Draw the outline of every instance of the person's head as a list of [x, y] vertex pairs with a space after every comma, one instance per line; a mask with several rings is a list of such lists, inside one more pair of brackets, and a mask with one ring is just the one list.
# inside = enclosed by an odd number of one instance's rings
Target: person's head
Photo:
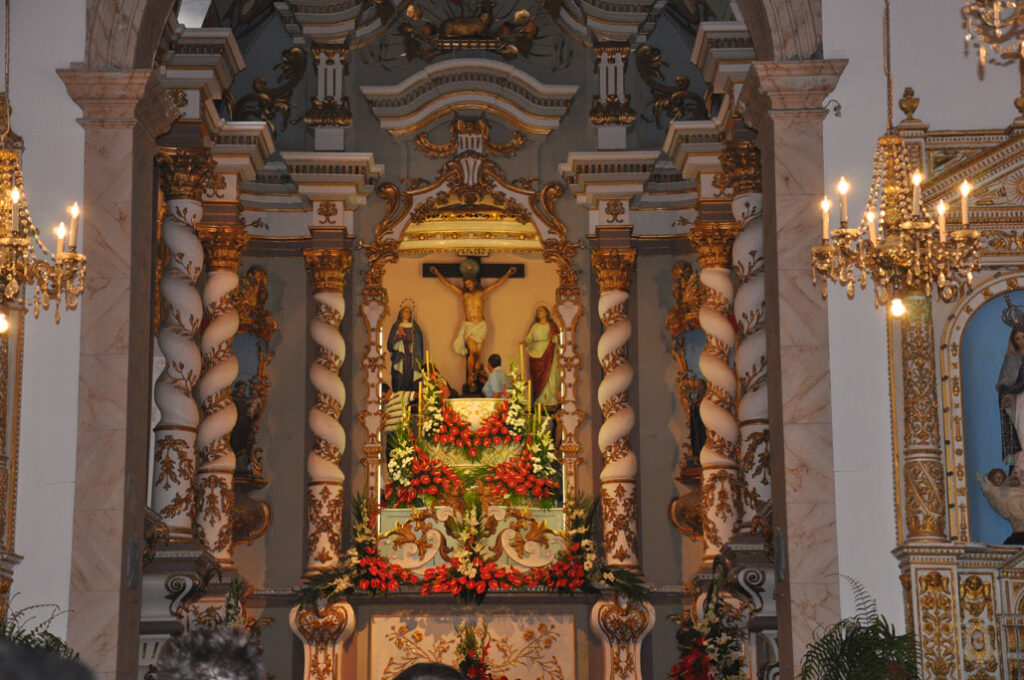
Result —
[[1016, 328], [1011, 331], [1011, 343], [1016, 351], [1021, 352], [1024, 347], [1024, 329], [1020, 328]]
[[390, 385], [386, 383], [381, 383], [381, 395], [382, 399], [386, 400], [390, 396], [392, 392]]
[[93, 680], [93, 676], [87, 667], [76, 661], [62, 658], [54, 653], [23, 647], [0, 639], [0, 677], [4, 680], [50, 680], [56, 678], [63, 680]]
[[471, 292], [476, 290], [478, 286], [478, 283], [475, 279], [467, 278], [463, 280], [463, 285], [465, 290]]
[[1000, 468], [993, 468], [987, 475], [988, 479], [993, 486], [1001, 486], [1006, 479], [1006, 472]]
[[417, 663], [406, 668], [393, 678], [393, 680], [466, 680], [465, 676], [453, 667], [442, 664], [434, 663]]
[[488, 361], [487, 361], [491, 371], [501, 366], [501, 358], [499, 354], [492, 354], [488, 357]]
[[154, 669], [156, 680], [264, 680], [265, 676], [256, 643], [247, 632], [238, 628], [228, 627], [214, 629], [198, 628], [168, 640], [161, 648]]
[[411, 307], [407, 306], [403, 306], [400, 310], [399, 316], [402, 322], [411, 322], [413, 314]]
[[550, 313], [547, 307], [542, 305], [537, 308], [535, 315], [535, 322], [546, 323], [550, 318]]

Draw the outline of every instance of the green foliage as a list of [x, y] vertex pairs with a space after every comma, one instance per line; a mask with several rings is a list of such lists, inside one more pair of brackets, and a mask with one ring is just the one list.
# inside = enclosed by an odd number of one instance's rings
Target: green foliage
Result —
[[57, 605], [36, 605], [16, 610], [8, 606], [5, 616], [0, 621], [0, 638], [15, 645], [36, 651], [50, 653], [63, 659], [78, 660], [78, 655], [65, 642], [47, 630], [52, 622], [63, 613]]
[[917, 661], [917, 646], [913, 633], [897, 634], [894, 626], [877, 613], [876, 604], [859, 582], [848, 577], [843, 577], [852, 585], [857, 609], [856, 615], [844, 619], [815, 635], [804, 656], [800, 680], [858, 680], [865, 678], [884, 680], [915, 680], [919, 677]]

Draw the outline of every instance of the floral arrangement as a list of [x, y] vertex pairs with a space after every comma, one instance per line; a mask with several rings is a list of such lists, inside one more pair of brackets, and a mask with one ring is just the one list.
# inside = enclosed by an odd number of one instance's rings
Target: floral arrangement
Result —
[[562, 535], [567, 547], [554, 562], [546, 566], [525, 570], [499, 565], [487, 542], [497, 528], [497, 520], [487, 513], [485, 504], [472, 492], [467, 492], [465, 506], [446, 521], [445, 528], [456, 545], [446, 563], [427, 569], [421, 577], [381, 557], [376, 546], [376, 519], [364, 498], [357, 498], [354, 510], [353, 545], [337, 567], [314, 576], [301, 588], [305, 601], [311, 602], [357, 591], [384, 594], [394, 592], [403, 586], [419, 586], [421, 594], [450, 594], [463, 601], [480, 603], [489, 592], [531, 589], [543, 589], [559, 593], [596, 592], [599, 586], [607, 587], [635, 600], [646, 597], [646, 587], [636, 574], [602, 564], [592, 538], [594, 503], [586, 498], [571, 499], [566, 506], [567, 526]]
[[721, 595], [723, 578], [717, 568], [704, 604], [704, 615], [695, 620], [681, 616], [672, 616], [672, 620], [680, 624], [677, 639], [681, 659], [673, 666], [668, 675], [669, 680], [742, 680], [746, 677], [743, 639], [738, 624], [738, 612], [724, 601]]
[[459, 671], [466, 677], [472, 680], [507, 680], [506, 676], [495, 676], [488, 670], [487, 657], [489, 649], [489, 635], [486, 626], [479, 638], [474, 627], [463, 623], [459, 628], [459, 640], [456, 651], [460, 658]]
[[[421, 440], [415, 439], [410, 410], [403, 411], [402, 424], [391, 436], [387, 467], [391, 480], [384, 487], [382, 502], [391, 507], [421, 507], [442, 501], [453, 504], [464, 490], [482, 478], [484, 493], [492, 500], [515, 505], [554, 505], [559, 497], [561, 467], [552, 434], [551, 419], [539, 405], [532, 415], [529, 409], [526, 384], [514, 365], [510, 371], [510, 386], [503, 401], [474, 430], [464, 417], [446, 404], [439, 376], [430, 367], [424, 368], [420, 391]], [[419, 441], [453, 447], [469, 462], [475, 462], [484, 448], [522, 443], [522, 450], [512, 457], [481, 472], [480, 468], [457, 471], [426, 453]]]

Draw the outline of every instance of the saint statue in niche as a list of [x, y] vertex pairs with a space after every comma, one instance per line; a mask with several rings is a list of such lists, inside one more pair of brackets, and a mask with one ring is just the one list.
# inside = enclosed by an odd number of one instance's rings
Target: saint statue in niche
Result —
[[420, 327], [414, 319], [414, 304], [404, 300], [398, 316], [389, 333], [388, 345], [391, 355], [391, 387], [394, 392], [415, 391], [415, 383], [420, 377], [419, 366], [424, 362], [424, 339]]
[[448, 279], [433, 265], [429, 271], [449, 289], [462, 297], [465, 318], [460, 327], [453, 344], [454, 350], [459, 354], [466, 356], [466, 382], [464, 394], [478, 391], [482, 370], [480, 356], [487, 333], [487, 324], [484, 318], [484, 298], [511, 277], [516, 271], [516, 267], [510, 267], [503, 276], [488, 286], [480, 287], [476, 279], [466, 275], [470, 270], [464, 270], [463, 287], [459, 288]]
[[999, 403], [1003, 464], [1013, 468], [1012, 476], [1016, 479], [1024, 478], [1024, 460], [1021, 452], [1024, 447], [1020, 438], [1024, 432], [1024, 309], [1013, 304], [1008, 296], [1005, 296], [1007, 308], [1002, 311], [1002, 321], [1011, 328], [1007, 347], [996, 385], [999, 397]]
[[528, 369], [534, 403], [550, 408], [558, 405], [560, 396], [559, 391], [558, 358], [560, 331], [547, 306], [542, 305], [537, 308], [533, 322], [524, 341], [525, 350], [528, 357]]

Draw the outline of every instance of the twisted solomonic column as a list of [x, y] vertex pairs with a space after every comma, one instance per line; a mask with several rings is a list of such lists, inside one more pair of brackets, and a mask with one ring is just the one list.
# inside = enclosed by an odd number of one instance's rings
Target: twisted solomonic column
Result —
[[751, 141], [727, 141], [721, 156], [723, 177], [732, 190], [732, 212], [740, 226], [732, 251], [733, 270], [739, 281], [734, 303], [734, 311], [738, 329], [735, 362], [740, 389], [736, 412], [739, 420], [738, 459], [743, 477], [741, 524], [744, 530], [761, 535], [770, 544], [770, 522], [767, 516], [771, 503], [767, 382], [766, 316], [762, 201], [760, 177], [760, 153]]
[[307, 457], [307, 537], [306, 576], [337, 566], [341, 553], [341, 536], [344, 502], [344, 475], [340, 465], [346, 442], [346, 433], [339, 420], [346, 398], [345, 387], [338, 373], [345, 359], [346, 346], [339, 328], [345, 313], [344, 287], [353, 260], [349, 251], [338, 249], [309, 249], [304, 251], [307, 269], [312, 276], [316, 313], [310, 324], [310, 334], [316, 346], [316, 356], [310, 367], [309, 376], [315, 392], [316, 403], [309, 413], [308, 423], [314, 438], [314, 446]]
[[239, 315], [232, 296], [238, 288], [240, 259], [249, 239], [243, 224], [228, 226], [199, 226], [199, 236], [205, 248], [208, 274], [202, 291], [203, 303], [209, 320], [201, 335], [203, 370], [197, 389], [202, 415], [197, 434], [198, 471], [196, 489], [196, 527], [198, 540], [221, 565], [232, 563], [232, 512], [234, 505], [234, 477], [236, 458], [230, 440], [238, 415], [231, 391], [238, 374], [238, 361], [233, 349], [233, 342], [239, 327]]
[[737, 380], [732, 361], [736, 335], [731, 315], [733, 292], [730, 270], [731, 249], [739, 227], [734, 223], [697, 222], [687, 236], [697, 250], [701, 282], [707, 290], [707, 297], [698, 314], [700, 325], [708, 338], [699, 358], [699, 367], [708, 387], [700, 406], [700, 415], [707, 432], [707, 439], [699, 455], [702, 471], [702, 496], [705, 551], [704, 560], [709, 563], [735, 534], [739, 518], [741, 488], [736, 445], [739, 433], [735, 407]]
[[161, 186], [167, 206], [161, 225], [162, 240], [169, 253], [159, 284], [164, 311], [157, 336], [158, 345], [166, 360], [166, 365], [154, 387], [154, 400], [160, 412], [160, 419], [155, 429], [152, 505], [167, 526], [170, 540], [187, 541], [193, 538], [196, 428], [199, 422], [199, 411], [192, 392], [201, 373], [201, 354], [195, 338], [203, 316], [203, 306], [196, 284], [203, 267], [203, 247], [196, 233], [196, 226], [202, 215], [201, 197], [212, 177], [213, 161], [206, 149], [184, 149], [158, 156]]
[[639, 555], [636, 484], [637, 458], [630, 445], [630, 435], [635, 422], [634, 410], [627, 402], [627, 392], [633, 380], [634, 371], [626, 355], [632, 328], [627, 312], [631, 279], [636, 264], [636, 250], [629, 248], [599, 248], [591, 252], [591, 263], [596, 275], [600, 291], [598, 309], [604, 330], [598, 340], [597, 352], [604, 374], [598, 388], [598, 399], [604, 418], [598, 433], [598, 444], [604, 462], [600, 473], [604, 556], [609, 565], [640, 571]]

